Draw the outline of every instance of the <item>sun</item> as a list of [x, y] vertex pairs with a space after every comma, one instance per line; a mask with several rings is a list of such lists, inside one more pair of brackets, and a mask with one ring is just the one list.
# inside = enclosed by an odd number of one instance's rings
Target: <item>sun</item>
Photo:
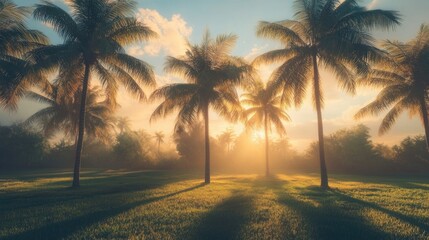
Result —
[[253, 130], [252, 133], [252, 140], [256, 142], [259, 141], [263, 140], [264, 138], [264, 131], [262, 130]]

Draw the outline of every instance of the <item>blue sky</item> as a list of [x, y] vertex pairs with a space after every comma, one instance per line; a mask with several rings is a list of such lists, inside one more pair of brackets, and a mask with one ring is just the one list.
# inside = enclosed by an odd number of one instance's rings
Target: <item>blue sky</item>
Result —
[[[140, 0], [136, 9], [137, 17], [159, 33], [160, 38], [146, 44], [136, 45], [128, 47], [129, 53], [146, 61], [155, 67], [159, 85], [179, 81], [175, 77], [166, 75], [162, 70], [164, 60], [167, 55], [180, 55], [185, 51], [184, 39], [188, 38], [192, 43], [198, 43], [205, 30], [209, 29], [212, 35], [233, 33], [239, 36], [236, 47], [233, 52], [234, 55], [242, 56], [249, 60], [257, 55], [274, 48], [279, 47], [278, 43], [256, 37], [255, 30], [258, 21], [275, 21], [293, 18], [293, 0], [287, 0], [176, 0]], [[337, 88], [336, 81], [327, 73], [322, 74], [326, 100], [324, 112], [325, 126], [325, 133], [329, 134], [341, 128], [363, 123], [370, 126], [374, 141], [391, 145], [408, 135], [423, 134], [423, 130], [418, 119], [411, 120], [404, 114], [390, 132], [383, 136], [377, 136], [376, 132], [382, 118], [368, 118], [358, 122], [353, 120], [353, 114], [361, 107], [376, 97], [377, 91], [360, 88], [356, 96], [349, 96]], [[392, 32], [374, 32], [380, 40], [387, 39], [406, 41], [413, 37], [422, 23], [429, 23], [429, 0], [363, 0], [360, 4], [373, 8], [378, 8], [401, 11], [403, 19], [402, 25]], [[288, 135], [293, 145], [302, 150], [308, 143], [317, 139], [316, 122], [316, 116], [309, 97], [301, 109], [288, 109], [293, 121], [286, 124]], [[121, 91], [120, 102], [122, 107], [117, 114], [129, 117], [135, 129], [143, 128], [149, 131], [162, 130], [167, 133], [172, 133], [174, 116], [151, 124], [148, 119], [155, 106], [154, 104], [138, 103]], [[12, 113], [0, 111], [1, 124], [7, 124], [22, 120], [35, 112], [40, 105], [24, 100], [20, 105], [18, 112]], [[212, 135], [217, 135], [228, 127], [234, 128], [237, 132], [242, 130], [242, 126], [238, 124], [230, 124], [212, 114], [211, 129]], [[55, 44], [61, 40], [49, 28], [30, 18], [29, 26], [43, 30]], [[15, 0], [17, 4], [30, 6], [38, 2], [33, 0]], [[263, 67], [260, 72], [263, 77], [267, 78], [273, 67]], [[54, 2], [67, 8], [63, 0], [54, 0]]]

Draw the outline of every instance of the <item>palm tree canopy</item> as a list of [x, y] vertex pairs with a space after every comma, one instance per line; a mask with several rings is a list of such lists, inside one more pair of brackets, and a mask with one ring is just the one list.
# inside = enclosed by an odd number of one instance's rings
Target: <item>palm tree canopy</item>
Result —
[[151, 117], [152, 120], [165, 116], [177, 110], [179, 111], [176, 127], [183, 124], [187, 124], [195, 122], [198, 118], [199, 114], [209, 105], [219, 114], [230, 119], [234, 119], [239, 111], [240, 107], [238, 95], [235, 86], [243, 84], [246, 75], [251, 73], [252, 68], [240, 58], [229, 55], [236, 41], [237, 37], [233, 35], [221, 35], [214, 39], [212, 39], [207, 31], [200, 45], [192, 45], [188, 42], [188, 48], [184, 56], [178, 57], [168, 57], [165, 66], [165, 71], [182, 77], [188, 82], [167, 85], [156, 90], [151, 96], [151, 100], [163, 99], [162, 103], [156, 108]]
[[116, 118], [116, 126], [119, 130], [120, 133], [124, 133], [125, 132], [130, 131], [131, 128], [130, 127], [131, 123], [128, 117], [120, 117]]
[[314, 58], [315, 56], [319, 65], [333, 72], [339, 81], [339, 86], [351, 93], [355, 93], [355, 83], [354, 79], [355, 73], [364, 74], [368, 72], [369, 66], [368, 62], [379, 60], [385, 55], [374, 46], [374, 40], [370, 34], [371, 30], [377, 28], [390, 29], [399, 23], [399, 14], [393, 11], [371, 10], [359, 6], [355, 0], [296, 0], [294, 4], [296, 11], [294, 19], [275, 22], [260, 22], [257, 29], [257, 35], [264, 37], [279, 40], [285, 47], [265, 53], [255, 59], [254, 64], [269, 63], [281, 63], [280, 67], [275, 70], [270, 79], [276, 88], [283, 91], [282, 99], [292, 98], [297, 106], [301, 105], [308, 85], [314, 70]]
[[0, 104], [4, 107], [8, 108], [12, 110], [16, 109], [18, 99], [23, 96], [25, 91], [32, 85], [38, 82], [41, 76], [33, 76], [28, 70], [28, 63], [24, 57], [27, 52], [44, 44], [48, 44], [48, 40], [46, 36], [39, 31], [28, 29], [24, 21], [30, 13], [30, 9], [18, 6], [9, 0], [0, 0]]
[[165, 134], [162, 132], [155, 132], [155, 136], [154, 136], [156, 140], [158, 143], [162, 143], [164, 142]]
[[266, 87], [261, 83], [255, 86], [251, 91], [242, 95], [242, 104], [249, 107], [245, 110], [244, 110], [243, 114], [246, 118], [246, 127], [264, 127], [265, 118], [268, 124], [267, 129], [271, 131], [273, 125], [280, 136], [286, 135], [286, 130], [284, 126], [282, 121], [290, 121], [290, 117], [284, 110], [284, 105], [281, 100], [281, 96], [274, 91], [271, 91], [270, 87]]
[[106, 92], [109, 101], [114, 104], [117, 91], [120, 83], [127, 90], [142, 101], [146, 96], [140, 85], [155, 86], [154, 74], [151, 66], [143, 61], [126, 54], [124, 46], [136, 42], [145, 41], [156, 36], [156, 33], [140, 22], [134, 16], [135, 2], [128, 0], [75, 0], [70, 3], [71, 15], [56, 5], [46, 1], [37, 5], [33, 14], [35, 18], [48, 24], [64, 39], [62, 44], [41, 47], [33, 51], [31, 55], [36, 63], [36, 69], [50, 74], [59, 68], [59, 75], [56, 84], [68, 92], [74, 92], [81, 85], [85, 66], [90, 66], [90, 70], [96, 74]]
[[[78, 129], [78, 119], [75, 117], [79, 114], [81, 91], [77, 91], [71, 98], [69, 95], [62, 95], [57, 86], [51, 85], [51, 90], [42, 89], [41, 93], [32, 91], [27, 92], [27, 97], [34, 100], [48, 105], [48, 106], [36, 112], [25, 121], [24, 124], [38, 127], [49, 138], [59, 131], [63, 131], [67, 137], [75, 139]], [[114, 131], [114, 118], [112, 109], [105, 100], [99, 100], [103, 97], [103, 93], [98, 87], [94, 87], [88, 91], [86, 112], [85, 119], [85, 131], [90, 138], [95, 138], [104, 141], [109, 141]]]
[[359, 80], [360, 83], [366, 86], [383, 88], [375, 100], [360, 110], [354, 117], [361, 118], [366, 115], [376, 115], [388, 109], [390, 109], [382, 121], [379, 131], [380, 135], [386, 133], [392, 126], [398, 117], [403, 111], [408, 110], [411, 116], [418, 115], [427, 114], [427, 111], [422, 113], [420, 103], [428, 101], [427, 95], [427, 91], [429, 83], [429, 25], [422, 25], [416, 38], [406, 43], [395, 41], [386, 41], [383, 46], [389, 54], [389, 58], [385, 61], [374, 68], [367, 77]]

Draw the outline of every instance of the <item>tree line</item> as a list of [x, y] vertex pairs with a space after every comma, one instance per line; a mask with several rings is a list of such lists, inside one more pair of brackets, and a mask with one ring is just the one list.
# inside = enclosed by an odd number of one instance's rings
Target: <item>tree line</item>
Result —
[[[259, 22], [256, 31], [257, 36], [278, 40], [284, 47], [264, 53], [250, 63], [240, 57], [230, 55], [238, 36], [232, 35], [222, 35], [212, 38], [207, 30], [200, 45], [188, 43], [186, 53], [182, 56], [168, 56], [163, 70], [181, 77], [187, 82], [168, 84], [156, 89], [148, 99], [161, 102], [150, 117], [152, 121], [177, 111], [176, 132], [203, 119], [204, 133], [205, 182], [210, 183], [211, 154], [210, 150], [209, 117], [211, 110], [230, 121], [242, 121], [248, 126], [265, 128], [266, 164], [266, 173], [269, 174], [269, 133], [273, 125], [280, 134], [285, 134], [282, 120], [289, 120], [286, 110], [290, 105], [301, 106], [308, 89], [312, 92], [318, 123], [318, 159], [320, 166], [321, 188], [329, 188], [326, 160], [326, 152], [322, 113], [323, 103], [322, 79], [319, 70], [325, 69], [334, 73], [341, 87], [348, 93], [355, 94], [357, 84], [381, 88], [381, 92], [375, 101], [358, 112], [356, 118], [390, 109], [380, 127], [381, 134], [388, 130], [402, 111], [409, 110], [411, 114], [421, 116], [428, 140], [427, 93], [427, 83], [429, 56], [429, 28], [423, 24], [416, 38], [406, 43], [386, 41], [382, 48], [378, 48], [371, 33], [374, 29], [389, 30], [400, 24], [399, 12], [376, 9], [370, 11], [353, 0], [296, 0], [294, 6], [295, 14], [293, 19], [274, 22]], [[19, 7], [9, 0], [0, 0], [0, 7], [0, 61], [0, 94], [2, 106], [11, 109], [15, 109], [20, 98], [26, 96], [48, 104], [47, 108], [43, 109], [28, 119], [25, 123], [39, 125], [46, 135], [61, 130], [75, 139], [75, 153], [73, 186], [78, 188], [84, 135], [101, 138], [111, 130], [110, 116], [118, 106], [116, 99], [119, 86], [124, 86], [127, 91], [141, 101], [148, 98], [142, 86], [155, 87], [156, 82], [153, 70], [149, 64], [126, 53], [124, 46], [134, 43], [140, 43], [156, 37], [156, 33], [135, 18], [134, 10], [137, 4], [133, 1], [79, 0], [70, 1], [70, 13], [49, 1], [36, 4], [32, 13], [33, 17], [51, 26], [64, 41], [53, 46], [44, 34], [26, 27], [25, 18], [32, 12], [27, 8]], [[267, 81], [262, 81], [256, 70], [256, 65], [280, 63]], [[247, 93], [240, 99], [237, 88], [243, 89]]]
[[[88, 138], [84, 141], [85, 149], [82, 158], [87, 168], [103, 169], [154, 170], [189, 170], [198, 171], [204, 167], [204, 134], [204, 125], [200, 122], [184, 128], [180, 129], [171, 136], [167, 136], [161, 132], [150, 134], [144, 130], [134, 131], [130, 129], [119, 131], [119, 126], [108, 142]], [[369, 133], [369, 128], [363, 125], [358, 125], [350, 128], [341, 129], [325, 137], [327, 162], [327, 166], [331, 173], [382, 176], [418, 176], [426, 174], [429, 170], [429, 153], [426, 148], [425, 139], [422, 135], [404, 138], [400, 143], [391, 147], [381, 144], [376, 144], [371, 141]], [[0, 169], [14, 170], [25, 169], [66, 169], [73, 165], [74, 157], [75, 143], [66, 137], [50, 144], [42, 132], [20, 125], [13, 125], [0, 127], [0, 132], [3, 136], [0, 140]], [[265, 141], [264, 137], [255, 137], [251, 131], [244, 131], [240, 134], [228, 129], [217, 136], [210, 136], [210, 147], [212, 151], [212, 167], [216, 172], [233, 173], [264, 173]], [[313, 142], [304, 150], [299, 151], [290, 143], [290, 139], [283, 137], [269, 141], [270, 171], [276, 173], [313, 173], [319, 169], [318, 150], [318, 142]], [[120, 125], [119, 120], [116, 125]]]

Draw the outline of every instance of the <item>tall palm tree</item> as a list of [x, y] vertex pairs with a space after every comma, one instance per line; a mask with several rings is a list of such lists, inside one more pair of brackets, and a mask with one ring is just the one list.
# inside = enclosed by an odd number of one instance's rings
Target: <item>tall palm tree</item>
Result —
[[163, 132], [161, 131], [157, 132], [155, 132], [155, 136], [154, 136], [157, 143], [158, 151], [158, 155], [160, 155], [160, 144], [164, 142], [164, 138], [165, 136]]
[[166, 85], [156, 90], [151, 96], [152, 100], [162, 99], [162, 103], [156, 108], [151, 117], [151, 120], [168, 115], [174, 111], [179, 110], [176, 126], [184, 125], [194, 123], [199, 117], [201, 113], [203, 115], [205, 131], [205, 183], [210, 183], [210, 147], [209, 124], [209, 111], [210, 107], [218, 113], [223, 116], [231, 118], [233, 111], [237, 113], [240, 107], [239, 100], [235, 87], [243, 82], [244, 75], [250, 71], [251, 67], [243, 62], [243, 60], [229, 55], [236, 41], [237, 37], [233, 35], [221, 35], [214, 39], [210, 38], [210, 34], [206, 32], [200, 45], [194, 45], [188, 44], [188, 48], [185, 55], [180, 57], [168, 57], [165, 66], [165, 71], [182, 77], [186, 79], [187, 83], [179, 83]]
[[365, 85], [373, 87], [381, 87], [382, 89], [375, 100], [360, 110], [354, 117], [359, 118], [369, 114], [376, 115], [388, 109], [390, 109], [382, 121], [379, 131], [380, 135], [386, 133], [392, 126], [400, 114], [405, 110], [409, 110], [410, 115], [420, 115], [425, 131], [427, 146], [429, 150], [429, 146], [428, 94], [429, 78], [429, 25], [422, 25], [416, 38], [406, 43], [395, 41], [388, 41], [384, 43], [384, 47], [389, 54], [389, 59], [385, 62], [375, 67], [366, 78], [362, 78], [360, 82]]
[[118, 117], [116, 120], [116, 125], [119, 130], [120, 135], [121, 134], [125, 132], [130, 131], [130, 121], [128, 117]]
[[249, 107], [243, 112], [246, 119], [246, 126], [253, 127], [263, 127], [265, 135], [265, 149], [266, 171], [266, 176], [270, 175], [269, 166], [269, 131], [271, 131], [273, 125], [280, 136], [286, 135], [286, 130], [281, 120], [290, 121], [288, 114], [284, 111], [284, 107], [281, 100], [281, 96], [272, 91], [269, 87], [264, 87], [262, 83], [260, 83], [249, 92], [242, 95], [244, 99], [241, 101], [243, 105], [247, 105]]
[[[46, 137], [51, 137], [60, 131], [64, 133], [68, 137], [75, 140], [77, 145], [77, 136], [79, 127], [79, 123], [76, 117], [79, 113], [80, 109], [80, 99], [82, 92], [81, 90], [75, 92], [73, 96], [65, 95], [61, 95], [61, 91], [55, 86], [51, 85], [51, 89], [42, 89], [41, 93], [32, 91], [26, 93], [27, 97], [31, 99], [47, 105], [47, 107], [41, 109], [28, 118], [24, 123], [26, 125], [38, 126]], [[85, 132], [89, 138], [95, 138], [105, 142], [109, 141], [114, 131], [114, 121], [112, 108], [109, 103], [104, 100], [99, 99], [103, 97], [103, 93], [98, 87], [94, 87], [88, 90], [87, 102], [85, 118]]]
[[29, 70], [29, 62], [25, 58], [25, 54], [29, 51], [43, 44], [47, 44], [48, 40], [46, 36], [39, 31], [28, 29], [25, 23], [26, 18], [30, 13], [30, 9], [25, 7], [20, 7], [9, 0], [0, 0], [0, 105], [11, 110], [16, 109], [18, 100], [23, 96], [26, 90], [31, 86], [38, 83], [42, 77]]
[[59, 69], [59, 75], [57, 83], [60, 91], [71, 93], [82, 87], [82, 94], [80, 102], [78, 141], [76, 148], [76, 155], [73, 179], [73, 186], [78, 188], [83, 139], [84, 133], [87, 93], [92, 74], [97, 76], [106, 92], [109, 102], [114, 106], [119, 83], [127, 90], [140, 100], [146, 99], [140, 84], [154, 86], [155, 82], [153, 70], [147, 63], [126, 54], [123, 46], [138, 41], [144, 41], [155, 36], [155, 33], [136, 19], [133, 14], [136, 6], [135, 2], [130, 0], [76, 0], [70, 2], [71, 14], [52, 3], [46, 2], [37, 5], [33, 14], [35, 18], [49, 24], [63, 39], [63, 43], [56, 45], [42, 47], [32, 52], [32, 56], [36, 63], [35, 68], [49, 73]]
[[230, 128], [225, 131], [218, 137], [218, 141], [226, 146], [227, 153], [229, 153], [231, 149], [231, 145], [233, 142], [236, 136], [234, 132], [231, 128]]
[[260, 22], [257, 29], [257, 35], [278, 40], [284, 44], [284, 48], [268, 52], [255, 59], [255, 64], [278, 62], [282, 64], [272, 73], [271, 80], [276, 88], [283, 91], [283, 99], [292, 98], [297, 106], [301, 105], [310, 81], [312, 86], [314, 105], [317, 112], [321, 178], [321, 188], [328, 188], [328, 178], [325, 160], [322, 116], [323, 98], [319, 68], [322, 67], [333, 72], [339, 81], [339, 85], [348, 92], [355, 93], [355, 84], [354, 77], [355, 73], [363, 74], [368, 72], [368, 61], [374, 61], [381, 58], [382, 53], [374, 46], [370, 31], [376, 28], [388, 29], [400, 23], [397, 12], [378, 10], [369, 10], [359, 6], [355, 0], [296, 0], [294, 6], [296, 11], [295, 19], [276, 22]]

